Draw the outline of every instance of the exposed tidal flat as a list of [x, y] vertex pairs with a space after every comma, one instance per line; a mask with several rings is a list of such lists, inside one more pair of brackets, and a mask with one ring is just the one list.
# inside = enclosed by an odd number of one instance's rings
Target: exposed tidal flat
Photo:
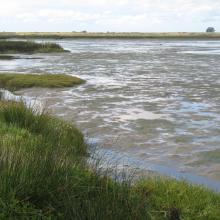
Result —
[[[22, 89], [15, 93], [40, 101], [45, 104], [50, 112], [71, 122], [76, 124], [90, 140], [93, 145], [100, 146], [104, 159], [106, 152], [111, 152], [110, 156], [118, 155], [113, 159], [125, 155], [132, 161], [141, 161], [139, 168], [147, 169], [148, 164], [156, 164], [162, 168], [173, 167], [179, 172], [205, 176], [211, 180], [218, 180], [219, 166], [218, 150], [219, 144], [219, 77], [218, 72], [219, 68], [218, 59], [219, 43], [215, 41], [197, 41], [189, 42], [137, 40], [133, 41], [89, 40], [64, 40], [60, 41], [51, 41], [61, 44], [63, 48], [73, 52], [68, 54], [53, 54], [40, 55], [41, 59], [35, 61], [22, 59], [9, 61], [0, 61], [1, 72], [32, 73], [30, 72], [61, 74], [59, 73], [73, 74], [88, 81], [76, 87], [49, 89], [36, 88]], [[125, 219], [190, 219], [219, 219], [219, 195], [200, 187], [191, 185], [187, 183], [163, 178], [156, 179], [152, 178], [130, 185], [128, 178], [121, 182], [113, 182], [114, 187], [109, 190], [108, 185], [98, 185], [94, 194], [87, 188], [92, 189], [90, 180], [87, 186], [83, 185], [86, 191], [81, 198], [74, 190], [74, 194], [81, 207], [89, 207], [90, 211], [82, 209], [78, 216], [74, 216], [75, 212], [66, 217], [61, 209], [59, 215], [68, 218], [73, 215], [76, 219], [89, 218], [102, 219], [107, 216], [111, 219]], [[119, 165], [132, 166], [131, 162], [125, 163], [119, 159], [113, 162]], [[13, 118], [8, 124], [17, 124], [12, 121], [18, 116], [16, 106], [16, 111], [12, 111]], [[48, 124], [40, 121], [32, 124], [30, 129], [35, 131], [34, 125]], [[105, 200], [103, 211], [99, 210], [101, 200]], [[104, 187], [108, 197], [114, 195], [114, 199], [108, 199], [102, 191]], [[35, 122], [34, 115], [29, 114], [30, 120]], [[94, 205], [94, 195], [100, 197]], [[125, 190], [124, 185], [126, 185], [126, 196], [119, 190]], [[23, 124], [29, 126], [28, 117]], [[82, 172], [90, 170], [86, 165]], [[103, 178], [103, 171], [97, 178]], [[79, 158], [87, 158], [86, 153]], [[126, 209], [116, 208], [113, 204]], [[169, 168], [167, 175], [172, 175]], [[127, 212], [127, 208], [135, 211]], [[74, 159], [75, 163], [82, 160]], [[11, 113], [6, 113], [8, 119]], [[56, 210], [52, 215], [57, 216]], [[64, 210], [70, 207], [65, 205]], [[38, 55], [32, 54], [30, 58]], [[101, 193], [96, 193], [101, 188]], [[112, 159], [107, 157], [110, 163]], [[96, 168], [92, 172], [97, 173]], [[121, 205], [118, 205], [118, 197]], [[72, 205], [73, 200], [69, 200]]]
[[[220, 41], [193, 41], [140, 40], [52, 40], [51, 42], [58, 43], [71, 52], [58, 54], [41, 54], [39, 60], [23, 59], [0, 62], [1, 72], [33, 73], [72, 74], [86, 80], [87, 83], [73, 88], [65, 88], [49, 90], [45, 89], [21, 89], [18, 94], [27, 96], [35, 100], [36, 98], [47, 106], [53, 114], [77, 124], [84, 134], [98, 145], [104, 148], [135, 159], [147, 164], [146, 169], [149, 163], [174, 168], [180, 173], [191, 173], [219, 181], [219, 163], [216, 157], [211, 159], [205, 156], [219, 149], [220, 144], [219, 131], [220, 124], [219, 105], [219, 82], [219, 55]], [[32, 58], [39, 57], [39, 54], [28, 55]]]

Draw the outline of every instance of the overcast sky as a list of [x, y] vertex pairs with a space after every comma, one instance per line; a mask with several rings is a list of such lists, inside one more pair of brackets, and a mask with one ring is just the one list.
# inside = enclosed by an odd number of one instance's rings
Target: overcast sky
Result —
[[220, 0], [59, 0], [0, 0], [0, 31], [80, 31], [84, 30], [91, 31], [121, 31], [155, 32], [191, 31], [202, 32], [209, 26], [213, 26], [220, 32]]

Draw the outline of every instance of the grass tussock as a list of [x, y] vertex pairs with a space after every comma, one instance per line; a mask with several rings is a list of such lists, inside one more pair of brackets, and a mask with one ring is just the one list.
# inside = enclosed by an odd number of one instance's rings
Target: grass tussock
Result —
[[0, 40], [0, 53], [6, 54], [9, 53], [44, 53], [61, 52], [65, 52], [65, 51], [60, 45], [53, 43], [38, 43], [31, 41], [12, 41]]
[[0, 102], [0, 211], [0, 219], [52, 219], [63, 220], [69, 219], [79, 220], [83, 219], [112, 220], [136, 219], [169, 220], [219, 220], [220, 212], [220, 195], [209, 191], [201, 187], [195, 186], [182, 182], [166, 179], [146, 179], [132, 185], [128, 179], [118, 182], [108, 177], [108, 173], [102, 174], [97, 170], [92, 170], [88, 168], [86, 164], [87, 152], [87, 146], [80, 131], [72, 125], [51, 116], [45, 113], [39, 114], [30, 109], [25, 107], [22, 103], [6, 102]]
[[70, 87], [76, 85], [78, 85], [84, 83], [85, 81], [77, 77], [61, 74], [46, 74], [42, 75], [32, 74], [16, 74], [7, 73], [3, 74], [0, 74], [0, 87], [13, 91], [14, 90], [23, 89], [21, 88], [41, 87], [55, 88]]

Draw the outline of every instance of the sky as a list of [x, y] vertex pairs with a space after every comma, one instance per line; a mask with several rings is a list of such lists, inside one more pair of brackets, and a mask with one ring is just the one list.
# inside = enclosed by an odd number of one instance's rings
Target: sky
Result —
[[220, 0], [59, 0], [0, 0], [0, 31], [61, 31], [65, 31], [69, 32], [74, 31], [107, 32], [107, 31], [114, 32], [204, 32], [210, 25], [220, 32]]

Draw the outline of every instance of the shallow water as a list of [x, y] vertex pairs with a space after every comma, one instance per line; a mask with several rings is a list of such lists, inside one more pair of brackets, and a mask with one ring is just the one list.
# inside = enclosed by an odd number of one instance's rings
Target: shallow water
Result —
[[71, 53], [43, 55], [25, 55], [24, 58], [44, 58], [42, 59], [23, 59], [8, 61], [0, 61], [0, 71], [32, 72], [41, 73], [65, 73], [75, 75], [87, 80], [86, 84], [72, 88], [62, 89], [28, 89], [17, 92], [19, 94], [43, 101], [48, 108], [54, 113], [77, 124], [87, 136], [102, 148], [112, 152], [125, 153], [129, 157], [146, 164], [154, 164], [158, 166], [170, 167], [180, 172], [193, 174], [207, 177], [212, 180], [220, 181], [220, 57], [220, 41], [188, 41], [158, 40], [93, 40], [86, 39], [82, 40], [65, 40], [53, 41], [60, 43], [65, 49], [69, 49]]

